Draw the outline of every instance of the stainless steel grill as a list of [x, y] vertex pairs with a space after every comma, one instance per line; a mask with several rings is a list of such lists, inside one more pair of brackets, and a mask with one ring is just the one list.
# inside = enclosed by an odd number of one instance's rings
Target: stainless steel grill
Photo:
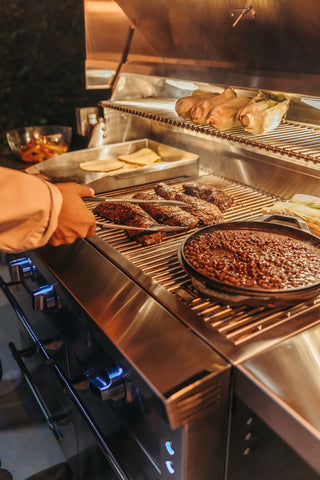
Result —
[[[196, 329], [206, 326], [206, 340], [210, 335], [210, 331], [222, 339], [222, 353], [226, 354], [226, 343], [228, 352], [235, 362], [238, 356], [247, 355], [246, 349], [260, 337], [266, 338], [270, 341], [274, 341], [276, 337], [275, 330], [279, 333], [279, 328], [284, 335], [287, 326], [289, 331], [301, 328], [310, 321], [309, 315], [314, 309], [318, 309], [320, 298], [290, 307], [279, 307], [275, 308], [231, 307], [227, 305], [222, 305], [210, 299], [198, 295], [193, 286], [190, 278], [184, 271], [180, 265], [176, 251], [186, 234], [167, 234], [160, 244], [144, 247], [128, 239], [124, 230], [99, 230], [97, 233], [100, 238], [129, 261], [129, 265], [136, 267], [133, 274], [134, 278], [142, 273], [145, 279], [151, 279], [155, 282], [163, 301], [163, 290], [179, 298], [196, 319]], [[262, 214], [263, 207], [271, 206], [277, 197], [269, 194], [215, 175], [201, 175], [201, 183], [209, 183], [223, 190], [234, 197], [235, 201], [234, 205], [223, 214], [226, 221], [238, 221], [257, 218]], [[139, 191], [153, 191], [153, 185], [116, 191], [116, 195], [123, 196], [131, 196]], [[183, 179], [177, 179], [173, 182], [175, 187], [182, 190]], [[214, 342], [217, 347], [216, 336]], [[95, 203], [89, 207], [94, 208]], [[131, 270], [130, 266], [126, 270]]]
[[[67, 335], [61, 355], [73, 379], [82, 371], [103, 404], [89, 403], [88, 392], [81, 393], [90, 429], [95, 433], [97, 443], [121, 479], [150, 480], [241, 480], [252, 478], [263, 480], [314, 480], [319, 479], [320, 418], [319, 407], [320, 297], [308, 301], [299, 290], [298, 305], [273, 307], [271, 293], [262, 306], [245, 295], [228, 295], [228, 286], [215, 298], [211, 290], [187, 274], [180, 262], [178, 253], [182, 242], [190, 232], [164, 234], [161, 244], [145, 246], [128, 239], [125, 229], [97, 230], [97, 235], [58, 248], [46, 245], [23, 259], [40, 274], [25, 279], [29, 291], [45, 279], [50, 298], [44, 298], [44, 303], [50, 305], [56, 300], [63, 310], [47, 312], [50, 322]], [[320, 11], [317, 0], [256, 1], [248, 8], [239, 0], [162, 0], [100, 0], [84, 0], [86, 36], [86, 87], [99, 103], [93, 107], [77, 109], [78, 134], [91, 136], [86, 150], [68, 153], [72, 174], [61, 157], [53, 159], [54, 177], [40, 165], [39, 170], [54, 181], [76, 181], [93, 187], [98, 194], [126, 197], [153, 190], [154, 182], [165, 181], [180, 189], [187, 180], [207, 182], [233, 195], [236, 203], [224, 214], [225, 222], [254, 220], [277, 200], [290, 199], [296, 193], [320, 196], [320, 64], [314, 60], [320, 57]], [[270, 133], [254, 136], [238, 126], [224, 132], [180, 118], [175, 111], [176, 100], [197, 91], [221, 93], [228, 86], [238, 95], [256, 96], [259, 91], [287, 94], [291, 99], [285, 120]], [[177, 149], [189, 155], [175, 166], [174, 157], [155, 149], [166, 163], [158, 177], [147, 170], [107, 176], [99, 172], [92, 178], [78, 168], [81, 159], [115, 158], [143, 147], [153, 148], [156, 144]], [[119, 424], [121, 450], [114, 441], [113, 423]], [[65, 392], [70, 395], [75, 385], [66, 384]], [[101, 357], [91, 350], [96, 341]], [[115, 369], [124, 376], [112, 379]], [[95, 158], [97, 151], [94, 147], [107, 156]], [[99, 376], [91, 381], [91, 371]], [[96, 202], [87, 204], [93, 210]]]
[[[116, 15], [99, 15], [100, 25], [92, 21], [97, 15], [97, 2], [86, 0], [87, 49], [86, 72], [87, 83], [92, 89], [97, 81], [105, 88], [107, 78], [114, 89], [99, 105], [97, 112], [106, 131], [105, 143], [112, 144], [145, 137], [192, 152], [199, 157], [199, 173], [179, 171], [170, 181], [179, 188], [188, 175], [196, 176], [231, 193], [237, 202], [225, 215], [225, 221], [254, 219], [278, 198], [289, 199], [296, 193], [320, 196], [320, 99], [319, 64], [313, 60], [319, 57], [319, 9], [316, 1], [285, 0], [272, 2], [257, 0], [247, 9], [240, 0], [164, 1], [149, 0], [148, 6], [142, 1], [116, 0], [124, 16], [116, 22]], [[162, 347], [173, 340], [172, 328], [178, 325], [223, 357], [231, 368], [228, 441], [223, 478], [230, 480], [253, 478], [278, 480], [292, 476], [294, 480], [319, 478], [320, 468], [316, 453], [319, 449], [319, 359], [320, 297], [310, 302], [300, 296], [300, 303], [290, 307], [258, 307], [222, 305], [210, 297], [210, 288], [206, 291], [186, 274], [180, 265], [177, 253], [185, 234], [167, 235], [160, 245], [144, 247], [128, 240], [125, 231], [102, 231], [79, 246], [75, 254], [82, 259], [80, 253], [90, 253], [85, 264], [92, 275], [91, 298], [79, 296], [78, 280], [67, 278], [67, 284], [91, 311], [98, 326], [110, 325], [109, 317], [119, 307], [116, 331], [129, 297], [121, 282], [100, 286], [104, 274], [110, 264], [148, 296], [144, 306], [138, 303], [126, 316], [128, 331], [116, 338], [116, 347], [123, 341], [133, 349], [140, 345], [139, 354], [149, 346], [150, 335], [144, 336], [144, 344], [137, 334], [131, 346], [126, 336], [137, 329], [130, 316], [148, 311], [148, 320], [143, 326], [147, 333], [155, 318], [148, 305], [155, 300], [171, 317], [159, 336]], [[290, 105], [285, 120], [270, 133], [254, 136], [238, 126], [223, 132], [179, 118], [175, 111], [175, 101], [198, 90], [219, 93], [227, 87], [233, 88], [237, 95], [255, 96], [260, 91], [284, 93], [290, 97]], [[127, 195], [151, 189], [156, 179], [140, 178], [139, 183], [148, 184], [137, 188], [138, 180], [127, 190], [117, 190], [128, 186], [117, 183], [112, 194]], [[123, 19], [135, 27], [136, 33], [129, 52], [124, 36], [117, 38]], [[277, 438], [273, 442], [265, 428], [256, 423], [253, 411], [293, 449], [287, 453]], [[175, 351], [183, 350], [194, 363], [198, 358], [191, 354], [179, 334], [175, 339]], [[185, 370], [184, 362], [175, 362], [175, 353], [170, 360], [170, 374]], [[305, 467], [299, 470], [299, 459], [294, 458], [294, 451], [317, 471], [309, 473]], [[212, 451], [212, 445], [203, 440], [202, 425], [197, 425], [197, 444], [206, 445]], [[148, 371], [164, 371], [162, 361], [155, 363], [147, 361]], [[92, 270], [93, 252], [98, 250], [99, 267]], [[123, 62], [120, 69], [115, 65], [116, 53]], [[228, 301], [227, 291], [222, 293], [221, 301]], [[100, 296], [108, 300], [100, 303], [101, 315], [98, 308]], [[219, 478], [211, 471], [206, 478]], [[187, 454], [194, 457], [194, 445]], [[59, 264], [55, 268], [67, 276]], [[199, 478], [199, 469], [191, 478]], [[216, 430], [217, 424], [212, 422], [210, 427]], [[119, 74], [115, 83], [113, 73]]]

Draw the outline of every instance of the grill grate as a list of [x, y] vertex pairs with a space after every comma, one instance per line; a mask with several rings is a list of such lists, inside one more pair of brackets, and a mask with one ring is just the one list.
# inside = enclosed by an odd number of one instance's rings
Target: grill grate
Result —
[[[197, 316], [199, 320], [217, 332], [234, 345], [240, 345], [275, 327], [288, 321], [296, 314], [307, 310], [320, 301], [319, 299], [290, 307], [269, 308], [263, 307], [256, 308], [250, 307], [232, 307], [217, 303], [210, 299], [199, 297], [194, 291], [190, 278], [181, 267], [177, 255], [178, 248], [182, 240], [187, 235], [183, 233], [165, 235], [163, 242], [157, 245], [145, 247], [128, 239], [124, 231], [120, 230], [104, 230], [96, 232], [100, 238], [106, 241], [148, 276], [174, 295], [178, 295]], [[209, 175], [204, 175], [200, 177], [202, 183], [209, 183], [232, 195], [235, 199], [235, 204], [223, 214], [226, 221], [236, 221], [253, 219], [261, 215], [263, 207], [271, 206], [277, 198], [271, 195], [217, 176]], [[127, 190], [117, 191], [116, 196], [131, 196], [138, 191], [153, 191], [153, 185], [147, 187], [134, 187]], [[184, 180], [167, 182], [182, 190], [182, 184]]]
[[176, 127], [178, 127], [235, 142], [251, 147], [255, 147], [275, 154], [281, 154], [284, 161], [286, 155], [290, 158], [290, 162], [299, 164], [312, 163], [313, 168], [320, 169], [320, 127], [291, 121], [285, 121], [277, 127], [274, 131], [261, 135], [253, 135], [244, 131], [241, 127], [236, 127], [224, 132], [220, 132], [209, 126], [202, 126], [178, 117], [174, 110], [174, 102], [163, 104], [159, 102], [158, 107], [156, 99], [152, 104], [141, 101], [132, 102], [132, 105], [120, 102], [100, 102], [104, 108], [109, 108], [161, 122]]

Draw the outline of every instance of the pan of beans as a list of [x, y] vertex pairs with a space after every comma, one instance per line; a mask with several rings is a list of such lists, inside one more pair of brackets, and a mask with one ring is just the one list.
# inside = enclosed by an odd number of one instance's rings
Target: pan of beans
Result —
[[194, 232], [184, 239], [178, 253], [181, 265], [191, 278], [194, 286], [199, 293], [230, 305], [274, 306], [279, 305], [291, 305], [314, 298], [320, 294], [320, 238], [310, 233], [305, 223], [296, 218], [279, 215], [264, 215], [252, 221], [221, 223], [203, 228]]

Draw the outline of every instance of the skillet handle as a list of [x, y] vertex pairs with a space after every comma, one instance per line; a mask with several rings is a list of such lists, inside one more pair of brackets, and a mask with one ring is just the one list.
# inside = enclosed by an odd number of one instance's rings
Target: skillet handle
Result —
[[307, 226], [306, 222], [298, 218], [297, 217], [270, 213], [272, 214], [268, 214], [262, 215], [256, 218], [255, 221], [268, 222], [273, 222], [271, 221], [276, 220], [280, 221], [277, 223], [283, 223], [281, 224], [287, 223], [292, 225], [290, 226], [294, 226], [305, 232], [310, 233], [309, 227]]
[[264, 297], [260, 296], [258, 297], [250, 296], [250, 294], [246, 295], [234, 294], [235, 293], [229, 294], [224, 292], [220, 290], [216, 291], [206, 287], [205, 285], [200, 282], [192, 280], [194, 286], [198, 293], [216, 301], [220, 303], [234, 307], [243, 306], [261, 306], [274, 307], [275, 305], [274, 300], [269, 296]]

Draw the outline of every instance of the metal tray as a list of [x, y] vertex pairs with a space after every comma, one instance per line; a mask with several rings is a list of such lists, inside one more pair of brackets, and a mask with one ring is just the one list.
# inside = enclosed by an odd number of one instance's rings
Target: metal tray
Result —
[[[146, 184], [180, 176], [191, 176], [198, 175], [199, 171], [199, 156], [195, 154], [145, 138], [137, 140], [114, 144], [106, 145], [102, 147], [80, 150], [63, 154], [40, 163], [35, 166], [41, 173], [54, 182], [62, 182], [73, 181], [81, 184], [85, 184], [95, 189], [96, 194], [142, 184]], [[79, 166], [81, 162], [92, 160], [108, 160], [113, 161], [117, 159], [119, 155], [130, 154], [142, 148], [150, 148], [162, 157], [162, 161], [153, 165], [122, 173], [115, 171], [113, 175], [107, 174], [100, 172], [89, 172], [82, 170]]]

